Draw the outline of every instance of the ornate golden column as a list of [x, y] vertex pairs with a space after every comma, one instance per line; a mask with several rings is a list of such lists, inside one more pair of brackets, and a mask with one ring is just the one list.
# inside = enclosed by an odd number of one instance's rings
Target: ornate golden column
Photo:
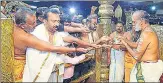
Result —
[[[100, 17], [100, 19], [99, 30], [100, 28], [103, 33], [103, 36], [106, 35], [108, 36], [111, 32], [112, 31], [111, 28], [111, 19], [114, 13], [113, 11], [113, 7], [112, 5], [114, 2], [114, 0], [100, 0], [102, 1], [98, 1], [101, 5], [99, 7], [99, 11], [98, 13]], [[98, 56], [98, 58], [96, 58], [96, 77], [96, 82], [108, 82], [109, 74], [108, 61], [107, 61], [108, 59], [107, 54], [108, 50], [107, 52], [108, 49], [104, 48], [102, 50], [102, 54], [99, 54], [97, 53], [96, 57]]]
[[1, 26], [0, 24], [1, 28], [1, 82], [12, 82], [14, 81], [13, 76], [13, 62], [14, 50], [13, 35], [12, 37], [13, 29], [13, 25], [14, 27], [13, 20], [11, 19], [1, 19]]
[[111, 18], [114, 14], [113, 9], [112, 3], [113, 4], [115, 0], [100, 0], [102, 1], [98, 1], [101, 5], [99, 7], [99, 12], [98, 13], [100, 17], [100, 24], [104, 24], [106, 26], [102, 27], [104, 28], [104, 34], [102, 35], [108, 35], [109, 34], [111, 30], [110, 31], [111, 27], [110, 29], [111, 19]]

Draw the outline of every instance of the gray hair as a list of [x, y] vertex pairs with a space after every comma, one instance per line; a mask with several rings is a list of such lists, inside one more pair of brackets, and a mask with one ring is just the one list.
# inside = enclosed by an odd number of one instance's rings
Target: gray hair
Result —
[[19, 25], [20, 24], [25, 24], [26, 23], [27, 15], [36, 15], [34, 14], [36, 13], [29, 8], [23, 7], [18, 10], [17, 11], [15, 14], [15, 23]]
[[143, 19], [147, 22], [149, 22], [149, 18], [150, 16], [146, 11], [142, 10], [138, 10], [133, 13], [134, 14], [138, 14], [139, 16], [138, 20], [139, 19]]

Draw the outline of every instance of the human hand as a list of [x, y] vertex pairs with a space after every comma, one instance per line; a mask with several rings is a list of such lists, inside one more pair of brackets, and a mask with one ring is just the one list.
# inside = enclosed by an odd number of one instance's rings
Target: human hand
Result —
[[111, 45], [103, 44], [102, 47], [107, 48], [111, 48], [113, 46]]
[[98, 8], [96, 6], [92, 6], [91, 8], [91, 12], [92, 10], [93, 12]]
[[86, 59], [88, 57], [93, 57], [93, 54], [85, 54]]
[[79, 52], [84, 52], [84, 53], [88, 52], [88, 50], [84, 48], [76, 48], [76, 51]]
[[117, 50], [121, 49], [120, 48], [120, 45], [114, 45], [111, 47]]
[[84, 33], [89, 33], [91, 31], [87, 28], [81, 28], [81, 32]]
[[104, 36], [100, 38], [100, 41], [102, 42], [106, 42], [110, 39], [109, 38], [108, 36]]
[[128, 44], [123, 40], [121, 40], [121, 43], [126, 46]]
[[113, 42], [115, 41], [111, 40], [110, 39], [109, 44], [113, 44]]
[[85, 28], [86, 27], [82, 24], [78, 24], [80, 25], [77, 27], [81, 28]]
[[96, 48], [101, 48], [102, 46], [101, 45], [91, 44], [91, 47]]
[[123, 40], [126, 41], [126, 38], [123, 36], [119, 36], [117, 37], [119, 40]]

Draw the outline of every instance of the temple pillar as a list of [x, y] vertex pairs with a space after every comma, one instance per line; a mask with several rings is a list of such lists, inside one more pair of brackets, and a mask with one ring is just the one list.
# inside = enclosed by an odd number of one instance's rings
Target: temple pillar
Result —
[[12, 37], [13, 29], [13, 25], [14, 27], [13, 20], [11, 19], [1, 19], [1, 82], [12, 82], [14, 81], [13, 74], [13, 62], [14, 50], [13, 35]]
[[[105, 36], [103, 35], [107, 36], [111, 33], [112, 29], [111, 31], [111, 19], [114, 13], [113, 11], [113, 7], [112, 5], [114, 2], [114, 0], [102, 0], [97, 2], [101, 3], [100, 4], [99, 9], [98, 15], [99, 14], [100, 21], [98, 29], [100, 31], [102, 31], [102, 35]], [[109, 67], [107, 59], [108, 60], [107, 54], [108, 50], [107, 48], [103, 48], [102, 51], [102, 52], [100, 55], [98, 51], [97, 51], [96, 55], [97, 53], [96, 58], [96, 72], [95, 70], [96, 74], [96, 82], [108, 82], [109, 78]]]

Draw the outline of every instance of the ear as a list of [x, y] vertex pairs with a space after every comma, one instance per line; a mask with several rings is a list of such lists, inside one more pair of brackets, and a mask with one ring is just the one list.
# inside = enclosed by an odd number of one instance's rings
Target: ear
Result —
[[41, 17], [38, 17], [38, 20], [41, 20]]
[[44, 24], [47, 24], [47, 20], [45, 18], [43, 21]]
[[40, 17], [38, 17], [38, 18], [42, 23], [44, 19]]
[[18, 25], [18, 26], [24, 29], [25, 24], [21, 24], [23, 23], [19, 24]]
[[45, 23], [47, 23], [47, 20], [45, 19], [42, 21]]
[[143, 25], [143, 23], [146, 23], [145, 20], [141, 20], [140, 25]]

